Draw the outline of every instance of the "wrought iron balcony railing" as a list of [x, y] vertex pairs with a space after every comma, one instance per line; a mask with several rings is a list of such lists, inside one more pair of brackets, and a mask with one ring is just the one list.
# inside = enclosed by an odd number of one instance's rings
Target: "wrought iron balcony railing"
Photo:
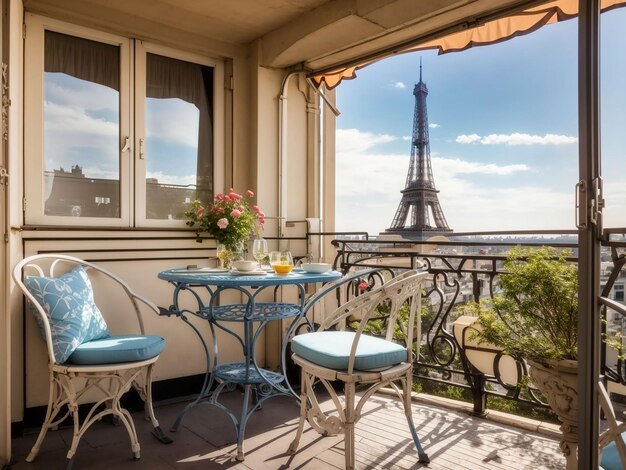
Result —
[[[494, 296], [498, 290], [498, 277], [504, 272], [503, 263], [511, 246], [549, 246], [572, 251], [569, 261], [577, 263], [577, 249], [576, 232], [572, 231], [558, 234], [554, 232], [524, 232], [518, 238], [509, 233], [455, 235], [453, 239], [437, 241], [399, 241], [377, 240], [364, 236], [357, 239], [335, 238], [332, 242], [337, 252], [334, 262], [335, 268], [345, 272], [377, 266], [392, 270], [408, 269], [422, 266], [432, 274], [424, 297], [427, 301], [422, 318], [422, 344], [415, 370], [417, 384], [429, 384], [426, 389], [455, 387], [458, 391], [465, 390], [465, 397], [471, 397], [475, 414], [483, 414], [487, 407], [487, 397], [498, 397], [523, 403], [531, 409], [547, 409], [540, 395], [529, 385], [527, 365], [522, 361], [518, 362], [498, 352], [466, 343], [463, 349], [459, 343], [459, 335], [454, 333], [453, 324], [456, 319], [458, 305]], [[603, 255], [611, 267], [606, 270], [601, 301], [603, 318], [607, 319], [607, 312], [618, 312], [619, 331], [626, 330], [626, 322], [620, 321], [626, 314], [626, 306], [609, 297], [617, 280], [624, 279], [622, 269], [626, 261], [622, 251], [626, 246], [626, 242], [612, 240], [609, 233], [603, 243]], [[623, 360], [608, 353], [603, 342], [604, 373], [609, 380], [626, 385], [626, 377]], [[490, 370], [478, 370], [467, 357], [481, 351], [487, 353], [491, 366]], [[313, 233], [309, 236], [321, 236]]]

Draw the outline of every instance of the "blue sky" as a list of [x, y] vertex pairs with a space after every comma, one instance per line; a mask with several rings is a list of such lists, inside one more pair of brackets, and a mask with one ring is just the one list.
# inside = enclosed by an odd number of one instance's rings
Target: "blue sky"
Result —
[[[429, 90], [427, 101], [434, 177], [443, 211], [451, 228], [456, 231], [485, 230], [574, 229], [574, 186], [578, 179], [577, 52], [577, 20], [546, 26], [535, 33], [502, 43], [439, 56], [435, 51], [422, 51], [394, 56], [357, 71], [357, 79], [343, 82], [337, 89], [337, 103], [342, 113], [337, 120], [337, 230], [364, 230], [375, 234], [389, 227], [399, 203], [408, 168], [414, 104], [413, 86], [419, 79], [419, 59], [423, 64], [423, 79]], [[619, 29], [626, 21], [625, 8], [602, 14], [602, 156], [608, 206], [605, 212], [608, 226], [625, 226], [626, 218], [618, 208], [626, 206], [626, 178], [622, 178], [626, 139], [626, 94], [624, 88], [626, 37]]]

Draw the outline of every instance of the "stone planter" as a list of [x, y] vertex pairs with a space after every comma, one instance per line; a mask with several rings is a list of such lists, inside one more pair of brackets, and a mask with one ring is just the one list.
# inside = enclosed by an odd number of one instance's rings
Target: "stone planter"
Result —
[[530, 366], [529, 374], [533, 383], [546, 398], [550, 407], [558, 416], [561, 423], [562, 438], [559, 446], [566, 458], [566, 470], [577, 470], [578, 416], [578, 362], [573, 360], [544, 360], [540, 362], [528, 359], [527, 361]]
[[475, 369], [486, 375], [493, 376], [503, 385], [511, 388], [516, 387], [523, 377], [523, 372], [522, 368], [514, 358], [508, 355], [502, 353], [502, 348], [474, 337], [476, 332], [480, 331], [481, 329], [477, 322], [478, 318], [474, 316], [463, 315], [456, 319], [453, 325], [453, 333], [458, 344], [462, 348], [467, 359]]

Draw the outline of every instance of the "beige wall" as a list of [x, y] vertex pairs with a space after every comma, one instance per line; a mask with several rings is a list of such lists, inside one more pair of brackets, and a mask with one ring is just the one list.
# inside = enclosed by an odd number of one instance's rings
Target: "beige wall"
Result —
[[[299, 73], [288, 77], [287, 71], [260, 67], [258, 50], [262, 45], [258, 42], [248, 48], [211, 46], [211, 57], [224, 61], [224, 106], [220, 131], [224, 136], [223, 180], [225, 188], [232, 186], [241, 191], [249, 188], [255, 190], [258, 203], [269, 216], [265, 235], [270, 238], [286, 235], [302, 237], [306, 231], [305, 218], [318, 216], [318, 177], [309, 178], [319, 166], [319, 145], [316, 125], [318, 102]], [[133, 289], [163, 307], [171, 305], [173, 287], [157, 279], [157, 273], [166, 268], [190, 264], [207, 265], [213, 243], [196, 244], [192, 234], [157, 229], [148, 231], [120, 230], [62, 230], [56, 229], [20, 230], [23, 224], [21, 201], [23, 197], [23, 180], [34, 175], [24, 175], [22, 129], [23, 117], [23, 43], [22, 39], [23, 5], [21, 0], [8, 0], [11, 4], [11, 20], [10, 91], [11, 95], [9, 152], [10, 182], [8, 223], [16, 229], [9, 232], [8, 268], [1, 272], [7, 278], [11, 268], [22, 257], [44, 251], [64, 252], [97, 262], [126, 280]], [[23, 297], [11, 283], [6, 284], [10, 294], [0, 310], [5, 337], [2, 343], [9, 352], [0, 356], [1, 387], [0, 392], [0, 464], [10, 459], [10, 423], [22, 421], [25, 408], [44, 405], [47, 397], [47, 360], [41, 339], [31, 317], [23, 311]], [[144, 316], [147, 332], [165, 336], [168, 345], [156, 368], [155, 381], [203, 373], [206, 367], [204, 353], [194, 332], [178, 318], [156, 316], [146, 310]], [[111, 287], [95, 281], [96, 298], [113, 332], [132, 330], [134, 325], [116, 314], [124, 308], [121, 296], [115, 295]], [[278, 363], [278, 337], [281, 325], [275, 325], [259, 343], [259, 360], [273, 366]], [[220, 333], [220, 360], [231, 361], [241, 356], [238, 345]], [[195, 324], [211, 347], [209, 328], [202, 319], [192, 318]], [[307, 244], [298, 241], [297, 246], [280, 246], [305, 255]], [[279, 294], [282, 298], [295, 300], [295, 290], [287, 289]], [[203, 51], [203, 45], [189, 43], [189, 51], [197, 53]], [[280, 220], [295, 222], [291, 227], [281, 226]], [[238, 301], [238, 295], [233, 295], [225, 301]], [[164, 40], [163, 45], [182, 47]], [[271, 248], [279, 248], [278, 241], [274, 240]]]
[[[10, 427], [12, 411], [12, 400], [13, 396], [11, 387], [12, 369], [12, 346], [11, 342], [12, 326], [10, 311], [10, 303], [9, 262], [11, 246], [3, 243], [0, 252], [0, 335], [3, 335], [0, 339], [0, 467], [9, 463], [11, 456], [11, 442]], [[6, 180], [0, 189], [0, 233], [7, 233], [11, 224], [11, 217], [10, 202], [12, 198], [12, 189]], [[8, 48], [14, 44], [19, 44], [15, 32], [10, 38], [6, 33], [10, 32], [5, 29], [11, 21], [10, 16], [7, 23], [3, 21], [0, 35], [3, 39], [1, 47]], [[8, 75], [9, 99], [19, 102], [16, 95], [19, 89], [19, 75]], [[10, 152], [15, 149], [7, 147], [6, 152], [3, 144], [0, 165], [12, 172]], [[9, 8], [9, 13], [15, 17], [15, 7], [21, 2], [6, 0], [2, 2], [2, 12]], [[14, 126], [9, 129], [12, 139], [19, 131], [19, 126]], [[15, 123], [16, 109], [9, 109], [9, 119]], [[6, 64], [11, 68], [16, 66], [17, 54], [10, 54], [16, 58]], [[7, 43], [3, 42], [8, 37]]]
[[[316, 131], [310, 116], [317, 116], [317, 102], [300, 74], [292, 75], [282, 87], [286, 71], [260, 67], [257, 50], [260, 44], [253, 44], [245, 54], [238, 49], [222, 51], [225, 66], [223, 128], [225, 138], [224, 187], [234, 186], [238, 191], [255, 190], [258, 202], [269, 218], [265, 235], [271, 239], [281, 235], [280, 219], [298, 222], [287, 231], [287, 235], [304, 236], [307, 226], [299, 222], [314, 214], [309, 214], [311, 187], [308, 174], [312, 161], [319, 159]], [[129, 230], [106, 231], [96, 229], [90, 231], [49, 229], [13, 231], [10, 240], [10, 266], [23, 257], [43, 251], [55, 251], [67, 253], [96, 262], [125, 279], [133, 289], [165, 308], [170, 305], [173, 288], [157, 278], [157, 273], [166, 268], [190, 264], [207, 265], [213, 243], [196, 244], [191, 234], [164, 230], [139, 231]], [[11, 327], [10, 331], [11, 367], [11, 421], [22, 421], [25, 407], [44, 405], [47, 397], [47, 368], [44, 348], [32, 319], [24, 314], [22, 295], [11, 286]], [[155, 379], [160, 380], [202, 373], [206, 366], [203, 350], [194, 332], [179, 319], [155, 316], [146, 311], [146, 326], [148, 333], [166, 336], [167, 346], [157, 365]], [[22, 92], [20, 88], [22, 64], [21, 42], [18, 38], [11, 57], [15, 63], [12, 69], [14, 126], [11, 130], [11, 182], [11, 225], [19, 227], [23, 224], [21, 207], [23, 167], [21, 128]], [[121, 308], [120, 298], [96, 282], [96, 298], [105, 315]], [[262, 363], [266, 357], [269, 364], [277, 364], [277, 327], [268, 333], [268, 348], [261, 340], [259, 354]], [[221, 336], [220, 360], [234, 360], [242, 355], [233, 341]], [[21, 1], [13, 0], [14, 16], [12, 26], [15, 36], [21, 31], [22, 15]], [[110, 316], [108, 320], [114, 332], [131, 327], [125, 320]], [[193, 318], [193, 322], [211, 345], [209, 329], [203, 320]], [[280, 115], [281, 95], [288, 98], [284, 103], [285, 118], [282, 122], [282, 148]], [[303, 241], [296, 246], [281, 246], [305, 254], [307, 249]], [[286, 290], [280, 296], [293, 299], [295, 290]], [[284, 183], [281, 187], [281, 154], [284, 165]], [[201, 48], [191, 44], [190, 49], [196, 52]], [[275, 239], [270, 247], [279, 248]], [[307, 100], [312, 101], [307, 114]], [[282, 188], [283, 203], [279, 202]], [[8, 384], [2, 391], [9, 392]]]
[[[250, 100], [245, 104], [252, 123], [249, 137], [250, 141], [249, 170], [255, 177], [255, 185], [258, 204], [268, 217], [264, 233], [265, 237], [272, 238], [279, 236], [279, 128], [278, 121], [281, 84], [285, 72], [260, 67], [258, 62], [260, 45], [256, 42], [251, 48], [251, 56], [249, 65], [251, 78], [250, 89]], [[277, 245], [270, 241], [270, 249], [278, 249]]]
[[[21, 233], [12, 229], [21, 225], [21, 207], [19, 203], [23, 195], [22, 178], [23, 170], [22, 151], [23, 145], [22, 138], [23, 120], [22, 107], [23, 101], [22, 84], [23, 80], [22, 65], [23, 42], [21, 32], [21, 27], [23, 20], [23, 9], [21, 0], [10, 0], [10, 51], [9, 74], [9, 91], [11, 102], [9, 113], [9, 126], [8, 159], [10, 175], [9, 194], [9, 209], [8, 218], [11, 229], [9, 233], [8, 266], [11, 268], [22, 255], [22, 244]], [[0, 385], [9, 388], [11, 400], [11, 420], [18, 421], [22, 419], [23, 413], [23, 359], [21, 339], [23, 335], [23, 325], [21, 311], [21, 298], [15, 290], [10, 275], [10, 268], [5, 274], [8, 281], [9, 296], [8, 300], [9, 310], [3, 313], [8, 320], [9, 328], [10, 335], [7, 339], [10, 346], [8, 359], [11, 370], [11, 376], [9, 381], [5, 384]]]
[[[209, 256], [213, 255], [214, 242], [204, 242], [199, 246], [191, 236], [181, 240], [180, 234], [157, 232], [132, 233], [124, 232], [103, 236], [100, 232], [89, 232], [85, 234], [65, 232], [49, 232], [40, 234], [29, 234], [25, 244], [25, 255], [29, 256], [42, 251], [62, 252], [94, 262], [122, 278], [138, 293], [166, 309], [172, 304], [174, 286], [156, 278], [159, 272], [172, 267], [193, 264], [200, 266], [209, 265]], [[177, 317], [158, 316], [148, 310], [143, 310], [146, 333], [163, 336], [166, 340], [167, 345], [155, 368], [154, 381], [201, 374], [206, 370], [206, 358], [199, 339], [192, 329]], [[47, 399], [47, 358], [46, 351], [33, 318], [27, 313], [25, 317], [26, 400], [25, 408], [44, 405]], [[95, 299], [106, 320], [112, 334], [139, 333], [138, 326], [126, 297], [113, 282], [101, 278], [92, 278]], [[243, 355], [231, 337], [222, 332], [218, 332], [219, 356], [221, 362], [236, 361]], [[211, 351], [212, 341], [207, 321], [188, 314], [192, 324], [200, 331]], [[182, 295], [181, 306], [193, 310], [197, 309], [194, 299], [189, 295]], [[238, 294], [230, 293], [222, 297], [224, 303], [241, 301]], [[258, 356], [262, 364], [264, 357], [264, 345], [262, 339], [259, 344]], [[60, 241], [61, 237], [74, 239]], [[204, 294], [205, 303], [209, 302]]]
[[[335, 231], [335, 200], [336, 190], [335, 153], [336, 117], [326, 106], [322, 111], [323, 140], [321, 144], [322, 150], [323, 170], [322, 185], [321, 190], [323, 195], [322, 212], [321, 216], [323, 223], [322, 227], [324, 232], [331, 232]], [[324, 253], [326, 262], [332, 262], [335, 256], [336, 252], [334, 248], [331, 244], [332, 237], [325, 236], [324, 239]], [[327, 98], [334, 104], [336, 101], [336, 92], [333, 90], [326, 93]]]

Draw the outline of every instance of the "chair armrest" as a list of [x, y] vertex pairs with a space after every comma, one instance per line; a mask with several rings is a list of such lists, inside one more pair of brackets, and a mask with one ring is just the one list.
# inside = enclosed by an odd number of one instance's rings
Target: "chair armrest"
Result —
[[131, 297], [136, 299], [142, 302], [158, 315], [160, 315], [160, 307], [156, 306], [154, 303], [140, 295], [135, 293], [129, 289], [128, 293]]
[[157, 306], [158, 312], [156, 313], [160, 316], [166, 316], [171, 317], [169, 316], [175, 315], [172, 311], [163, 307], [159, 306]]
[[336, 289], [357, 279], [365, 277], [382, 270], [379, 268], [370, 269], [356, 272], [348, 276], [343, 277], [325, 285], [306, 301], [303, 310], [302, 316], [305, 317], [310, 309], [325, 296]]
[[376, 268], [359, 271], [326, 284], [306, 301], [299, 319], [304, 319], [304, 323], [294, 322], [287, 333], [286, 338], [291, 339], [292, 335], [300, 332], [302, 328], [308, 326], [311, 332], [316, 329], [314, 325], [307, 316], [309, 311], [321, 300], [327, 295], [337, 289], [354, 281], [357, 279], [369, 276], [380, 271], [380, 268]]
[[[126, 282], [116, 275], [109, 271], [99, 266], [85, 261], [81, 261], [82, 265], [102, 274], [114, 281], [126, 292], [133, 306], [139, 324], [141, 335], [145, 334], [145, 329], [140, 309], [137, 301], [141, 302], [158, 315], [159, 311], [158, 307], [152, 302], [144, 297], [134, 292]], [[66, 259], [70, 257], [63, 257]]]
[[599, 437], [599, 448], [601, 449], [613, 441], [617, 439], [621, 439], [621, 435], [626, 429], [626, 422], [621, 424], [616, 428], [612, 429], [608, 429], [601, 433]]

